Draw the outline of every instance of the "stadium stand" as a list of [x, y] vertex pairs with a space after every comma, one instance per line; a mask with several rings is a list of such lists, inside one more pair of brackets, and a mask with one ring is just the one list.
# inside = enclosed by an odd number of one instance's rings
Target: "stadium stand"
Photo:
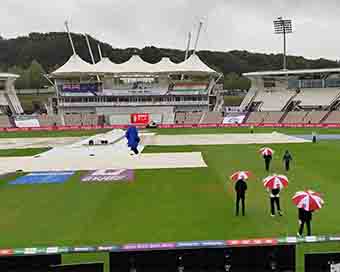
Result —
[[288, 112], [286, 116], [282, 122], [283, 123], [303, 123], [305, 118], [308, 113], [309, 112], [301, 111], [295, 111], [291, 112]]
[[328, 112], [326, 111], [310, 111], [306, 116], [303, 121], [305, 123], [317, 124], [321, 122], [324, 117], [325, 117]]
[[175, 116], [175, 114], [173, 113], [164, 113], [163, 115], [163, 119], [162, 123], [165, 124], [174, 124]]
[[340, 92], [338, 89], [316, 88], [311, 88], [309, 89], [301, 89], [300, 93], [294, 98], [294, 100], [299, 101], [301, 101], [299, 105], [301, 107], [307, 107], [330, 106], [333, 101], [340, 96]]
[[340, 111], [333, 111], [331, 112], [330, 112], [328, 116], [324, 121], [324, 123], [340, 123]]
[[284, 114], [284, 112], [279, 112], [275, 111], [277, 112], [268, 112], [266, 116], [265, 117], [263, 122], [266, 123], [279, 123]]
[[110, 125], [124, 125], [129, 124], [130, 120], [130, 115], [126, 114], [116, 114], [108, 116], [107, 115], [107, 119], [106, 123]]
[[263, 120], [264, 122], [266, 115], [269, 113], [265, 112], [251, 112], [247, 118], [245, 120], [246, 123], [263, 123]]
[[9, 118], [7, 117], [9, 116], [2, 116], [4, 115], [0, 116], [0, 127], [4, 128], [8, 127], [12, 127], [12, 125]]
[[47, 115], [43, 114], [45, 115], [40, 115], [37, 117], [39, 122], [40, 126], [48, 126], [59, 125], [63, 125], [62, 120], [60, 115]]
[[198, 124], [200, 121], [202, 117], [203, 113], [201, 112], [193, 112], [191, 113], [186, 113], [184, 123], [187, 124]]
[[276, 91], [270, 92], [272, 91], [267, 91], [259, 92], [256, 97], [255, 96], [254, 102], [262, 102], [261, 106], [260, 107], [261, 111], [279, 111], [283, 110], [283, 109], [290, 100], [290, 99], [297, 93], [285, 90], [283, 91]]
[[158, 124], [161, 124], [163, 119], [163, 114], [156, 113], [152, 113], [151, 115], [150, 113], [150, 120]]
[[176, 112], [175, 117], [175, 123], [178, 124], [183, 124], [185, 120], [186, 113], [184, 112]]
[[207, 124], [222, 123], [222, 122], [224, 118], [221, 113], [222, 112], [205, 112], [203, 116], [200, 123], [205, 124]]

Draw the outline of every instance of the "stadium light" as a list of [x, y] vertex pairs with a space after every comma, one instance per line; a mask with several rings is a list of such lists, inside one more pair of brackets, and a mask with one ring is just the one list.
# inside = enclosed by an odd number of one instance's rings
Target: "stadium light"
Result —
[[286, 51], [286, 34], [289, 34], [293, 32], [292, 29], [292, 21], [290, 20], [283, 19], [282, 17], [278, 17], [277, 20], [274, 20], [274, 26], [275, 34], [282, 34], [283, 36], [283, 44], [284, 42], [283, 49], [283, 70], [287, 70]]

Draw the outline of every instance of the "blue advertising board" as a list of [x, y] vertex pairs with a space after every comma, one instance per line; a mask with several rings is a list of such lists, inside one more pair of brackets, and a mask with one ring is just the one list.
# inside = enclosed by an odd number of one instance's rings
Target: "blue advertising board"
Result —
[[59, 183], [63, 183], [67, 181], [75, 172], [73, 171], [47, 171], [45, 172], [33, 172], [24, 176], [20, 177], [13, 181], [8, 184], [10, 184], [14, 185], [23, 184], [40, 184]]

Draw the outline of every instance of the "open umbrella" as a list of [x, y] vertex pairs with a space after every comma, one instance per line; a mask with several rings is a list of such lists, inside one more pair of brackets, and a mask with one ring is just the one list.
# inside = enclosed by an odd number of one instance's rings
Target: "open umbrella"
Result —
[[321, 209], [323, 204], [324, 204], [324, 200], [321, 198], [321, 194], [310, 190], [305, 190], [307, 191], [302, 191], [296, 192], [292, 199], [293, 203], [299, 208], [303, 208], [307, 211], [312, 211], [316, 210]]
[[251, 172], [249, 171], [238, 171], [236, 172], [230, 176], [230, 178], [232, 181], [236, 181], [241, 179], [245, 180], [249, 178], [251, 176]]
[[273, 176], [269, 176], [264, 179], [263, 182], [264, 187], [268, 188], [269, 189], [281, 189], [288, 186], [288, 179], [286, 176], [282, 175], [271, 175]]
[[265, 156], [272, 155], [273, 155], [274, 151], [270, 148], [266, 147], [262, 148], [258, 151], [262, 154], [261, 155]]

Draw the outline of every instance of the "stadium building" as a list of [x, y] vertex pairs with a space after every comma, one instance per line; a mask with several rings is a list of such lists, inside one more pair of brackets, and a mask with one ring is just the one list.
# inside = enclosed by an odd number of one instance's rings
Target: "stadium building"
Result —
[[[157, 64], [150, 64], [136, 55], [132, 56], [128, 61], [120, 64], [113, 63], [108, 58], [104, 58], [94, 66], [81, 59], [78, 55], [74, 54], [65, 64], [51, 74], [54, 80], [57, 91], [57, 99], [54, 110], [64, 117], [63, 123], [68, 124], [70, 119], [78, 119], [90, 120], [100, 116], [105, 124], [127, 124], [130, 120], [132, 114], [149, 114], [151, 121], [161, 124], [175, 124], [176, 114], [183, 116], [182, 120], [176, 120], [180, 123], [192, 123], [200, 121], [209, 111], [223, 111], [223, 97], [219, 95], [218, 90], [223, 88], [217, 82], [221, 75], [203, 63], [196, 54], [191, 55], [186, 61], [178, 64], [174, 63], [168, 58], [162, 58]], [[190, 112], [194, 114], [185, 114]]]
[[340, 123], [340, 113], [339, 109], [340, 101], [340, 68], [334, 68], [330, 69], [316, 69], [257, 72], [247, 73], [243, 74], [252, 81], [252, 86], [241, 105], [240, 110], [247, 113], [243, 122], [252, 123], [283, 123], [287, 124], [292, 123], [312, 124], [327, 123]]

